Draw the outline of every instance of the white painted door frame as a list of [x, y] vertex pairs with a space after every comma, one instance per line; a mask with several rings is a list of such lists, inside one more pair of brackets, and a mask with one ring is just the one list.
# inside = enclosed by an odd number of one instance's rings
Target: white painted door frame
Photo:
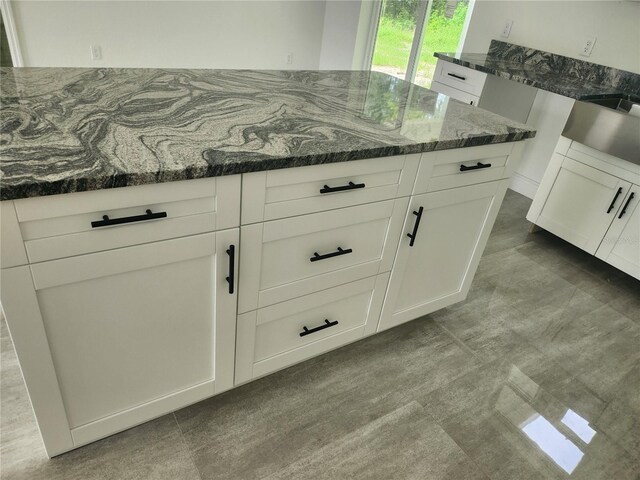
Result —
[[21, 51], [12, 8], [12, 2], [9, 0], [0, 0], [0, 8], [7, 37], [12, 61], [14, 67], [20, 67], [24, 66], [23, 59]]

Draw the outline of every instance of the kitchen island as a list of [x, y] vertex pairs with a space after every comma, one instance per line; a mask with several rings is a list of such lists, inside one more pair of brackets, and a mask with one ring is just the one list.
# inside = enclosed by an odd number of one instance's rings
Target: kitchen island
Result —
[[2, 201], [2, 304], [48, 455], [56, 455], [351, 342], [424, 315], [465, 298], [524, 141], [536, 133], [528, 127], [377, 72], [94, 69], [0, 69], [2, 88], [0, 189]]

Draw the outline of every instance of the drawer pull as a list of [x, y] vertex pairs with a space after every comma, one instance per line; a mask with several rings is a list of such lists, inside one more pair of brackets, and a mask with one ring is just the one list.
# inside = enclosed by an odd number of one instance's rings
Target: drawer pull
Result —
[[622, 186], [621, 188], [620, 186], [612, 201], [606, 213], [609, 214], [614, 207], [617, 200], [620, 194], [621, 194], [623, 190]]
[[305, 326], [303, 326], [303, 331], [299, 334], [301, 338], [302, 337], [336, 325], [340, 322], [336, 321], [338, 320], [331, 322], [327, 319], [324, 320], [325, 323], [317, 327], [315, 327], [311, 329], [309, 329]]
[[349, 254], [353, 252], [353, 250], [349, 248], [350, 249], [342, 249], [341, 247], [337, 247], [337, 251], [326, 254], [321, 255], [317, 252], [314, 252], [314, 256], [309, 258], [311, 262], [313, 262], [330, 258], [343, 255]]
[[488, 168], [492, 166], [493, 165], [489, 163], [487, 164], [483, 164], [480, 162], [478, 162], [477, 165], [468, 167], [470, 166], [463, 165], [465, 164], [460, 165], [460, 171], [465, 172], [463, 171], [468, 171], [486, 168]]
[[350, 181], [347, 185], [340, 186], [336, 187], [329, 187], [328, 185], [324, 185], [324, 186], [320, 191], [321, 194], [336, 192], [349, 190], [365, 188], [365, 183], [356, 184]]
[[454, 73], [447, 73], [447, 75], [463, 81], [466, 81], [466, 77], [458, 75]]
[[618, 219], [621, 219], [624, 214], [625, 214], [628, 207], [635, 195], [636, 194], [632, 192], [628, 198], [627, 202], [625, 204], [622, 209], [621, 213], [619, 214]]
[[110, 219], [107, 214], [103, 216], [103, 220], [97, 221], [92, 221], [91, 224], [92, 228], [116, 225], [136, 222], [162, 218], [167, 218], [167, 212], [160, 212], [152, 213], [151, 209], [146, 209], [146, 214], [133, 216]]
[[411, 247], [413, 247], [417, 234], [419, 226], [423, 212], [423, 207], [421, 206], [417, 212], [413, 210], [413, 214], [416, 215], [416, 219], [412, 233], [408, 233], [407, 236], [411, 239], [409, 245]]
[[225, 278], [229, 285], [228, 290], [229, 295], [234, 293], [235, 273], [235, 245], [230, 245], [226, 252], [229, 257], [229, 275]]

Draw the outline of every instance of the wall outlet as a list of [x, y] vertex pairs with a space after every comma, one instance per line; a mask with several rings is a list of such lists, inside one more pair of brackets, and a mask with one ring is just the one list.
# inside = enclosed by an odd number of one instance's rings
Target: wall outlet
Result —
[[288, 52], [286, 58], [286, 64], [288, 65], [292, 65], [293, 63], [293, 54], [292, 52]]
[[101, 46], [99, 45], [91, 45], [90, 48], [90, 56], [91, 60], [97, 61], [102, 59], [102, 55]]
[[596, 36], [592, 36], [594, 37], [590, 37], [586, 38], [583, 44], [582, 48], [580, 52], [580, 55], [585, 56], [590, 56], [597, 38]]
[[502, 37], [507, 38], [509, 37], [513, 23], [513, 20], [506, 20], [502, 31], [501, 34]]

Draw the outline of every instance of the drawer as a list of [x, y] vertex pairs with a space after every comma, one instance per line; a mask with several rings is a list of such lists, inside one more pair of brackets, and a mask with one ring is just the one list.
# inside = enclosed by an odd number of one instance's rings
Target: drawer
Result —
[[462, 91], [478, 97], [481, 95], [487, 74], [449, 62], [445, 61], [439, 59], [437, 63], [434, 77], [434, 81], [448, 85]]
[[407, 197], [400, 199], [392, 200], [251, 225], [241, 227], [240, 283], [239, 312], [245, 312], [390, 270], [408, 201]]
[[209, 232], [239, 226], [240, 180], [239, 176], [201, 179], [68, 194], [16, 200], [15, 205], [19, 225], [29, 262], [33, 263], [173, 238]]
[[477, 106], [479, 101], [479, 97], [457, 89], [452, 87], [445, 84], [434, 81], [431, 85], [430, 89], [439, 93], [445, 94], [446, 95], [457, 100], [470, 105]]
[[410, 195], [412, 190], [420, 154], [414, 154], [302, 167], [243, 174], [242, 205], [241, 221], [243, 225], [346, 207]]
[[516, 157], [511, 153], [515, 150], [514, 143], [498, 144], [424, 153], [422, 157], [415, 185], [414, 194], [418, 194], [497, 180], [509, 177], [513, 169], [513, 163]]
[[378, 275], [257, 310], [239, 315], [237, 327], [236, 370], [235, 384], [242, 383], [354, 341], [365, 335], [375, 333], [389, 276], [389, 273]]

